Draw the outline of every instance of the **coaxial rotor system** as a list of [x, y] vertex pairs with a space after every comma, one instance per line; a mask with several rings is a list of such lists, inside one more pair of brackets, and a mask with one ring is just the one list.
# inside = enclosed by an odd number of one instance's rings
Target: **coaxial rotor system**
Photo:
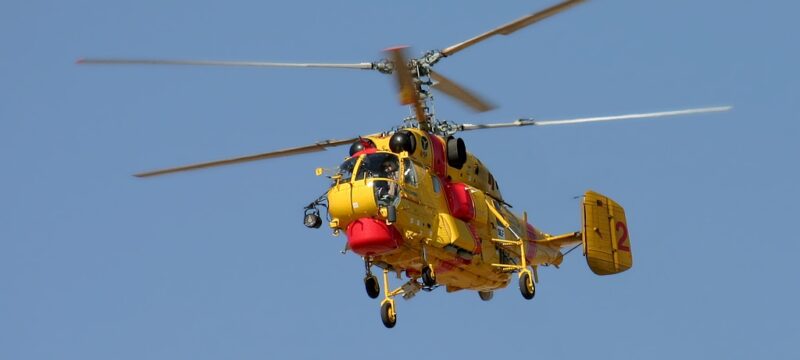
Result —
[[[432, 133], [447, 136], [459, 131], [474, 130], [518, 126], [549, 125], [658, 117], [725, 111], [731, 107], [714, 107], [616, 116], [583, 118], [564, 120], [549, 120], [519, 119], [513, 122], [489, 124], [455, 124], [437, 120], [431, 106], [431, 90], [437, 90], [477, 112], [484, 112], [493, 109], [494, 105], [477, 94], [431, 68], [442, 60], [497, 35], [508, 35], [587, 1], [585, 0], [566, 0], [549, 7], [440, 50], [430, 50], [415, 58], [409, 58], [406, 54], [408, 47], [404, 46], [391, 47], [385, 50], [386, 58], [372, 62], [350, 63], [301, 63], [241, 61], [195, 60], [116, 58], [80, 58], [77, 64], [106, 65], [177, 65], [190, 66], [315, 68], [373, 70], [394, 76], [401, 104], [410, 106], [413, 114], [407, 119], [406, 124]], [[257, 154], [139, 173], [136, 177], [146, 177], [286, 156], [322, 151], [328, 148], [352, 143], [360, 138], [355, 137], [347, 139], [329, 139], [307, 145]]]

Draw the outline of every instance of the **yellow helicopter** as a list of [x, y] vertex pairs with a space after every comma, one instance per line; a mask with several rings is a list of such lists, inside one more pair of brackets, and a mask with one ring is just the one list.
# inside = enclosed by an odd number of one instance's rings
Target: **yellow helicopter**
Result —
[[[130, 64], [333, 68], [374, 70], [395, 76], [402, 104], [411, 106], [412, 114], [398, 127], [382, 133], [337, 140], [325, 140], [308, 145], [252, 155], [140, 173], [137, 177], [148, 177], [211, 167], [321, 151], [332, 147], [351, 145], [349, 154], [330, 177], [332, 183], [326, 193], [304, 208], [304, 226], [318, 229], [323, 222], [320, 208], [328, 211], [328, 225], [337, 236], [344, 232], [347, 239], [345, 250], [359, 255], [365, 263], [364, 286], [371, 299], [381, 296], [380, 311], [382, 322], [388, 328], [394, 327], [397, 319], [395, 296], [410, 299], [420, 292], [444, 287], [447, 292], [473, 290], [486, 302], [492, 299], [493, 291], [507, 287], [516, 273], [521, 295], [526, 299], [534, 298], [539, 266], [559, 266], [566, 254], [580, 246], [591, 270], [598, 275], [616, 274], [632, 267], [631, 241], [623, 207], [601, 193], [586, 191], [582, 203], [582, 226], [578, 231], [553, 236], [530, 224], [526, 213], [514, 214], [500, 192], [498, 182], [487, 167], [467, 149], [463, 140], [455, 136], [458, 132], [508, 127], [541, 126], [671, 116], [724, 111], [731, 107], [713, 107], [661, 112], [547, 121], [521, 119], [506, 123], [482, 124], [457, 124], [439, 120], [432, 111], [433, 91], [437, 90], [458, 100], [477, 111], [489, 111], [493, 105], [431, 68], [441, 60], [496, 35], [507, 35], [586, 1], [567, 0], [441, 50], [431, 50], [417, 58], [407, 59], [404, 46], [387, 49], [388, 58], [375, 62], [346, 64], [128, 59], [80, 59], [79, 64]], [[390, 274], [404, 282], [397, 288], [390, 287]], [[371, 271], [376, 267], [382, 270], [381, 282]], [[317, 176], [327, 172], [318, 167]]]

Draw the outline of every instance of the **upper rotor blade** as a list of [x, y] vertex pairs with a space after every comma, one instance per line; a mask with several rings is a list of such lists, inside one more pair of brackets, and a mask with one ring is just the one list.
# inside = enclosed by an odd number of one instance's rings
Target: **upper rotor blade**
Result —
[[535, 126], [558, 125], [607, 121], [650, 118], [696, 114], [702, 113], [723, 112], [732, 109], [732, 106], [722, 106], [720, 107], [715, 107], [699, 108], [671, 111], [645, 113], [611, 116], [582, 118], [559, 120], [538, 121], [531, 119], [520, 119], [514, 122], [506, 123], [482, 124], [467, 124], [459, 125], [458, 129], [461, 131], [498, 128], [525, 126]]
[[173, 173], [234, 164], [252, 161], [303, 154], [306, 153], [323, 151], [327, 148], [343, 145], [357, 141], [359, 137], [340, 140], [325, 140], [309, 145], [290, 148], [258, 154], [227, 159], [163, 169], [135, 174], [136, 177], [148, 177]]
[[495, 107], [477, 95], [451, 80], [436, 72], [429, 70], [430, 76], [437, 82], [433, 84], [433, 87], [440, 90], [444, 93], [462, 102], [477, 112], [483, 112], [491, 110]]
[[556, 14], [581, 3], [587, 0], [567, 0], [543, 10], [526, 16], [477, 36], [460, 43], [448, 47], [440, 52], [445, 56], [449, 56], [455, 53], [495, 35], [499, 34], [504, 35], [509, 35], [516, 31]]
[[407, 47], [402, 46], [386, 49], [394, 65], [393, 71], [396, 75], [401, 104], [406, 105], [413, 105], [418, 123], [423, 126], [427, 121], [427, 117], [424, 109], [420, 101], [420, 97], [417, 83], [415, 83], [414, 78], [409, 69], [405, 54]]
[[363, 69], [368, 70], [373, 69], [374, 63], [288, 63], [262, 62], [240, 61], [219, 61], [197, 60], [176, 60], [154, 59], [131, 59], [109, 58], [87, 58], [76, 60], [77, 64], [121, 65], [178, 65], [201, 66], [251, 67], [286, 67], [309, 68], [332, 68]]

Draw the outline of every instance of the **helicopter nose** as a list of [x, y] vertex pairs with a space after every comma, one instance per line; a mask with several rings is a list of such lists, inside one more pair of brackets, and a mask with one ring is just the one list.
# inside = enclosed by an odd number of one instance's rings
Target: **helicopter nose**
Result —
[[361, 218], [354, 221], [347, 226], [346, 233], [348, 241], [348, 246], [353, 252], [362, 256], [369, 256], [385, 254], [399, 248], [402, 243], [402, 237], [398, 230], [392, 225], [387, 225], [385, 221], [369, 218]]

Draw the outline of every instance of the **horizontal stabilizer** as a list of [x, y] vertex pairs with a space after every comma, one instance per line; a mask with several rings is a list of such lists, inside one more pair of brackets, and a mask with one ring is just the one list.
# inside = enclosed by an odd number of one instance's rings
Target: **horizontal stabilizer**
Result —
[[574, 246], [582, 242], [582, 234], [579, 232], [570, 233], [553, 236], [548, 236], [542, 239], [534, 240], [535, 243], [548, 246], [561, 248], [565, 247]]

